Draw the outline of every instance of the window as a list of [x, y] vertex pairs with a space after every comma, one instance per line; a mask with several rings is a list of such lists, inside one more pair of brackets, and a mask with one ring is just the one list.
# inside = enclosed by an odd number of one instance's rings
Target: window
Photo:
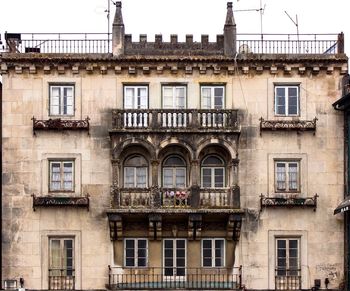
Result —
[[169, 278], [165, 279], [177, 279], [182, 280], [186, 274], [186, 239], [164, 239], [163, 244], [163, 257], [164, 275]]
[[277, 115], [294, 116], [299, 115], [299, 86], [275, 86], [275, 114]]
[[65, 161], [55, 160], [53, 161], [49, 161], [50, 176], [49, 187], [50, 191], [74, 191], [74, 161], [69, 160]]
[[203, 239], [202, 242], [202, 266], [205, 267], [224, 267], [225, 263], [225, 243], [224, 239]]
[[204, 109], [223, 109], [224, 107], [224, 95], [225, 89], [224, 91], [224, 86], [201, 86], [201, 108]]
[[74, 290], [75, 273], [74, 264], [75, 264], [74, 251], [74, 238], [50, 238], [49, 241], [49, 289], [54, 290]]
[[124, 253], [125, 261], [125, 267], [145, 267], [147, 266], [147, 262], [148, 250], [147, 252], [148, 247], [148, 243], [147, 239], [125, 239], [124, 241], [124, 245], [125, 255]]
[[225, 166], [223, 160], [217, 156], [213, 155], [209, 156], [208, 156], [202, 161], [201, 170], [201, 177], [202, 175], [201, 183], [203, 188], [223, 188], [225, 185]]
[[147, 178], [148, 166], [147, 162], [145, 158], [139, 155], [131, 157], [130, 157], [125, 161], [124, 166], [124, 187], [129, 188], [143, 188], [147, 187]]
[[186, 86], [168, 86], [168, 85], [162, 87], [163, 103], [163, 108], [166, 109], [182, 109], [186, 108]]
[[283, 290], [291, 290], [300, 289], [301, 280], [300, 275], [300, 257], [299, 253], [300, 249], [300, 238], [277, 238], [276, 241], [276, 279], [276, 289]]
[[148, 87], [146, 86], [132, 86], [126, 85], [128, 86], [124, 86], [124, 109], [147, 109], [148, 107]]
[[276, 161], [275, 164], [275, 191], [277, 192], [281, 191], [286, 192], [295, 192], [300, 191], [299, 170], [299, 161]]
[[184, 188], [186, 185], [186, 164], [183, 159], [177, 156], [170, 156], [164, 161], [163, 166], [163, 187], [168, 188]]
[[74, 86], [72, 85], [50, 85], [50, 115], [73, 115], [74, 113]]

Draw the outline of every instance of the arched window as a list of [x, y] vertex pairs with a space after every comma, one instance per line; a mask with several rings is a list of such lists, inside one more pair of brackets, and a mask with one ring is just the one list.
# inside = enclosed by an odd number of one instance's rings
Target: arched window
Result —
[[222, 159], [215, 155], [211, 155], [204, 158], [201, 165], [201, 184], [203, 188], [221, 188], [225, 187], [225, 165]]
[[148, 164], [146, 160], [143, 156], [139, 155], [138, 155], [127, 158], [124, 163], [124, 187], [127, 188], [142, 188], [147, 187], [147, 182]]
[[186, 185], [186, 165], [185, 161], [181, 158], [177, 156], [171, 156], [167, 158], [166, 158], [163, 164], [162, 170], [163, 174], [163, 187], [168, 188], [184, 188]]

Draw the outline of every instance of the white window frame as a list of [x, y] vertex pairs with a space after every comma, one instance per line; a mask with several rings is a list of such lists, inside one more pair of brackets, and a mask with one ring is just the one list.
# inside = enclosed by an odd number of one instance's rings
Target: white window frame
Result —
[[[49, 162], [49, 192], [74, 192], [75, 190], [75, 160], [73, 159], [62, 160], [54, 159], [50, 159]], [[68, 163], [72, 164], [72, 180], [70, 181], [72, 185], [71, 189], [65, 189], [64, 186], [65, 181], [64, 176], [65, 172], [64, 171], [64, 164], [65, 164]], [[52, 185], [53, 181], [53, 177], [52, 164], [60, 164], [60, 183], [61, 187], [58, 189], [53, 189]]]
[[[49, 84], [49, 116], [74, 116], [75, 112], [75, 88], [74, 84]], [[64, 90], [68, 88], [72, 90], [72, 97], [71, 95], [72, 100], [71, 109], [72, 107], [71, 112], [64, 113], [64, 102], [65, 98], [68, 99], [68, 97], [64, 95]], [[59, 90], [59, 94], [58, 98], [59, 98], [58, 112], [54, 114], [53, 107], [53, 90], [58, 88]]]
[[[127, 268], [147, 268], [148, 266], [148, 247], [149, 249], [148, 239], [146, 238], [124, 238], [124, 267]], [[126, 253], [126, 241], [129, 241], [127, 240], [134, 241], [134, 255], [133, 259], [134, 261], [134, 265], [132, 266], [127, 266], [126, 263], [126, 258], [127, 260]], [[139, 266], [138, 263], [138, 252], [139, 248], [138, 247], [138, 242], [140, 241], [145, 241], [146, 243], [146, 255], [145, 260], [146, 258], [146, 262], [145, 266]]]
[[[225, 107], [225, 86], [219, 85], [201, 85], [201, 108], [204, 109], [224, 109]], [[216, 108], [215, 105], [215, 89], [218, 89], [216, 88], [220, 88], [223, 90], [222, 101], [222, 105], [220, 108]], [[208, 107], [205, 106], [204, 98], [203, 93], [203, 89], [210, 89], [210, 106]]]
[[[211, 155], [204, 157], [204, 158], [201, 162], [201, 186], [202, 188], [213, 189], [221, 189], [225, 188], [226, 182], [226, 169], [225, 164], [221, 157], [218, 156], [214, 154], [215, 155]], [[213, 156], [221, 160], [224, 165], [222, 166], [217, 166], [203, 165], [203, 163], [208, 157]], [[215, 184], [215, 170], [217, 169], [222, 169], [223, 171], [223, 186], [221, 187], [216, 187]], [[204, 187], [204, 173], [203, 173], [205, 169], [209, 169], [211, 172], [211, 186], [209, 187]]]
[[[274, 104], [275, 104], [274, 108], [274, 112], [276, 116], [299, 116], [300, 114], [300, 86], [298, 85], [275, 85], [274, 90]], [[297, 113], [290, 114], [289, 111], [289, 94], [288, 89], [290, 89], [291, 88], [295, 88], [297, 91]], [[284, 106], [285, 108], [284, 113], [278, 113], [278, 107], [277, 94], [277, 90], [283, 88], [284, 90]]]
[[[287, 192], [297, 193], [301, 191], [301, 183], [300, 178], [301, 180], [300, 160], [275, 160], [274, 163], [275, 183], [275, 191], [276, 193]], [[297, 166], [297, 171], [296, 176], [297, 174], [297, 179], [296, 183], [297, 185], [297, 189], [290, 189], [290, 178], [289, 165], [292, 164], [296, 164]], [[284, 175], [285, 179], [284, 184], [285, 182], [285, 189], [282, 189], [278, 187], [278, 170], [277, 172], [278, 167], [276, 166], [279, 164], [284, 164], [284, 168], [285, 170]]]
[[[162, 85], [162, 108], [165, 109], [186, 109], [187, 107], [187, 86], [183, 85]], [[172, 105], [170, 106], [165, 106], [164, 97], [165, 99], [165, 95], [164, 91], [167, 89], [172, 89]], [[177, 95], [177, 90], [179, 89], [183, 89], [184, 90], [184, 94], [183, 98], [184, 100], [184, 104], [182, 108], [179, 104], [180, 97], [179, 99]]]
[[[168, 188], [173, 189], [171, 188], [177, 189], [175, 188], [181, 189], [187, 187], [187, 164], [185, 160], [183, 158], [176, 155], [170, 155], [163, 161], [162, 168], [162, 184], [164, 188]], [[184, 162], [185, 166], [169, 166], [165, 165], [165, 163], [170, 157], [175, 157], [180, 159]], [[176, 184], [177, 170], [183, 170], [184, 172], [184, 185], [180, 187], [177, 187]], [[165, 170], [171, 170], [172, 172], [172, 186], [166, 186], [165, 183]]]
[[[54, 275], [59, 277], [64, 276], [71, 276], [75, 278], [76, 278], [75, 259], [76, 261], [75, 254], [75, 238], [73, 237], [63, 237], [51, 236], [48, 238], [49, 250], [49, 266], [48, 264], [49, 270], [49, 278], [50, 276], [50, 270], [57, 270], [61, 273], [58, 275]], [[56, 269], [53, 269], [53, 265], [52, 258], [53, 260], [52, 251], [52, 240], [56, 240], [60, 242], [60, 264], [59, 269], [55, 268]], [[65, 266], [64, 261], [64, 242], [70, 240], [68, 241], [72, 241], [72, 264], [71, 269], [68, 269], [68, 266]], [[61, 274], [63, 269], [66, 273], [68, 270], [72, 271], [70, 275], [66, 274]], [[75, 290], [75, 286], [73, 285], [71, 289], [69, 290]], [[74, 284], [75, 281], [76, 280], [73, 280], [73, 284]], [[53, 289], [48, 289], [51, 290], [55, 290]], [[61, 282], [60, 279], [59, 282]]]
[[[165, 238], [167, 239], [163, 239], [163, 248], [162, 252], [163, 258], [163, 274], [167, 281], [168, 280], [185, 280], [185, 279], [187, 275], [187, 253], [188, 249], [187, 244], [187, 239], [183, 238]], [[185, 252], [184, 259], [185, 260], [184, 265], [185, 274], [182, 276], [173, 275], [171, 276], [166, 276], [165, 274], [165, 270], [166, 268], [170, 268], [172, 267], [165, 266], [165, 257], [166, 259], [165, 252], [165, 241], [169, 240], [167, 241], [173, 241], [173, 257], [172, 255], [173, 261], [173, 269], [178, 268], [177, 263], [177, 258], [178, 258], [176, 253], [177, 249], [176, 245], [176, 241], [184, 241], [184, 248]]]
[[[226, 240], [223, 238], [203, 238], [201, 241], [201, 266], [204, 268], [221, 268], [226, 266]], [[204, 240], [211, 241], [211, 266], [204, 266]], [[222, 259], [222, 265], [220, 266], [216, 266], [215, 263], [216, 256], [215, 255], [215, 242], [217, 241], [221, 241], [223, 242], [222, 247], [223, 245], [221, 261]]]
[[[124, 93], [123, 102], [124, 109], [148, 109], [149, 103], [148, 86], [144, 85], [124, 85]], [[127, 96], [128, 98], [127, 91], [129, 90], [133, 90], [133, 94], [131, 102], [127, 102]], [[144, 89], [146, 90], [146, 94], [144, 97], [145, 99], [143, 103], [142, 100], [143, 97], [139, 91], [139, 90]], [[130, 106], [127, 104], [131, 103], [131, 105]]]
[[[282, 277], [280, 278], [286, 277], [286, 278], [290, 276], [301, 276], [301, 237], [275, 237], [275, 273], [276, 279], [277, 281], [277, 277]], [[296, 269], [292, 270], [290, 268], [290, 249], [291, 251], [290, 242], [290, 241], [297, 241], [297, 265]], [[279, 248], [278, 247], [278, 241], [285, 241], [286, 245], [285, 250], [285, 257], [279, 257], [278, 252]], [[285, 271], [285, 274], [281, 275], [278, 274], [279, 262], [278, 263], [279, 258], [285, 259], [285, 265], [286, 263], [285, 269], [281, 269], [281, 271]], [[301, 285], [301, 282], [299, 282], [298, 286], [295, 285], [291, 286], [288, 285], [288, 281], [286, 280], [285, 282], [286, 286], [283, 286], [288, 289], [299, 290], [299, 284]], [[290, 284], [295, 284], [298, 282], [292, 281], [291, 280]], [[285, 290], [284, 288], [282, 289], [277, 289], [278, 287], [276, 286], [277, 291], [278, 290]], [[291, 271], [296, 273], [292, 274], [291, 275]], [[284, 278], [282, 281], [284, 285]], [[277, 282], [274, 283], [277, 284]]]
[[[148, 167], [134, 167], [126, 166], [123, 168], [124, 174], [124, 188], [147, 188], [148, 186]], [[132, 169], [133, 171], [133, 186], [126, 186], [127, 174], [127, 169]], [[140, 170], [142, 169], [144, 170], [146, 175], [145, 180], [145, 184], [141, 186], [140, 187], [140, 183], [138, 181], [138, 171]]]

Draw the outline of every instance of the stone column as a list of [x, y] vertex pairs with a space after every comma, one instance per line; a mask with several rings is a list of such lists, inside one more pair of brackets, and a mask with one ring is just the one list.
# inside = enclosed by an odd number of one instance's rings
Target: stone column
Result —
[[118, 159], [112, 159], [112, 177], [111, 196], [111, 203], [112, 207], [114, 207], [119, 206], [120, 202], [120, 195], [119, 191], [120, 183], [120, 160]]
[[190, 201], [191, 205], [193, 208], [197, 208], [199, 207], [200, 199], [200, 173], [199, 160], [196, 159], [191, 161], [191, 183], [192, 181], [191, 190], [191, 194]]
[[160, 207], [161, 205], [161, 194], [159, 189], [158, 180], [158, 173], [159, 161], [157, 160], [152, 160], [151, 163], [151, 194], [153, 203], [151, 204], [155, 207]]

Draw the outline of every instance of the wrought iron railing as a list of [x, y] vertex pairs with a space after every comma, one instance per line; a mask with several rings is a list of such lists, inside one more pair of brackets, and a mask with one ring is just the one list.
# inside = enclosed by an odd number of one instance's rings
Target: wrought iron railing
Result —
[[33, 201], [33, 210], [35, 211], [37, 207], [78, 207], [87, 208], [88, 211], [89, 209], [89, 201], [90, 203], [89, 195], [83, 196], [74, 196], [76, 197], [68, 196], [37, 196], [33, 194], [32, 193]]
[[204, 268], [166, 267], [131, 268], [109, 267], [109, 279], [108, 288], [114, 290], [126, 290], [153, 289], [151, 290], [159, 289], [163, 290], [170, 289], [181, 289], [214, 290], [224, 289], [231, 290], [242, 289], [241, 274], [241, 267], [237, 268]]
[[76, 120], [57, 118], [52, 118], [44, 120], [40, 120], [35, 118], [36, 117], [32, 117], [33, 125], [33, 131], [35, 134], [35, 131], [40, 130], [85, 130], [89, 131], [89, 117], [84, 118], [86, 119], [80, 120]]
[[49, 290], [74, 290], [75, 288], [75, 270], [73, 269], [49, 269]]
[[263, 131], [267, 130], [272, 131], [280, 130], [289, 131], [295, 131], [299, 132], [304, 131], [311, 131], [316, 132], [317, 118], [315, 117], [314, 119], [310, 120], [286, 120], [282, 119], [274, 120], [266, 120], [261, 117], [260, 120], [260, 134], [262, 130]]
[[289, 196], [279, 197], [267, 197], [262, 194], [260, 196], [260, 209], [263, 209], [263, 207], [302, 207], [311, 208], [315, 211], [317, 207], [317, 201], [318, 195], [316, 194], [312, 197]]
[[113, 131], [127, 130], [142, 131], [146, 130], [161, 131], [167, 130], [182, 131], [235, 131], [239, 130], [238, 117], [238, 110], [212, 109], [117, 109], [113, 111]]
[[213, 189], [207, 188], [203, 189], [190, 187], [181, 189], [171, 188], [118, 188], [112, 187], [112, 207], [117, 208], [180, 208], [240, 208], [240, 196], [239, 187], [238, 186], [231, 188], [225, 188]]
[[275, 268], [275, 290], [301, 290], [301, 271], [302, 270], [298, 269], [297, 269]]
[[[237, 34], [236, 44], [238, 53], [280, 54], [333, 54], [344, 53], [344, 38], [343, 34], [252, 34]], [[111, 34], [105, 33], [5, 33], [5, 51], [23, 53], [112, 53], [112, 47]]]

